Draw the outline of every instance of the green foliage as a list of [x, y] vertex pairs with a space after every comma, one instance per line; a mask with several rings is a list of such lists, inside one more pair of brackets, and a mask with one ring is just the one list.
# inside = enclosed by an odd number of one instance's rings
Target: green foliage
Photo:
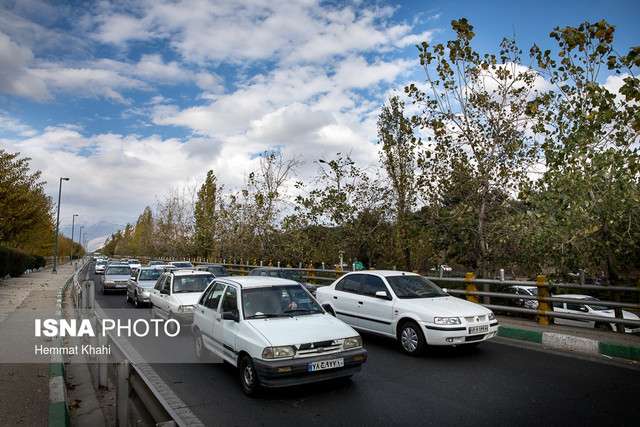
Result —
[[23, 274], [27, 270], [32, 269], [38, 269], [44, 267], [46, 263], [45, 259], [42, 255], [29, 254], [25, 252], [2, 245], [0, 245], [0, 278], [7, 276], [18, 277]]
[[[541, 243], [538, 256], [549, 261], [563, 272], [580, 267], [606, 264], [610, 280], [617, 280], [619, 267], [638, 268], [638, 249], [640, 222], [639, 184], [640, 158], [638, 147], [640, 140], [638, 124], [638, 79], [632, 75], [637, 66], [637, 47], [626, 57], [619, 56], [612, 47], [614, 27], [602, 21], [595, 24], [584, 23], [577, 28], [556, 28], [550, 35], [559, 43], [556, 57], [549, 51], [542, 52], [535, 46], [530, 50], [538, 65], [539, 72], [555, 85], [553, 89], [533, 100], [529, 105], [528, 114], [537, 120], [535, 130], [544, 140], [543, 146], [546, 170], [542, 177], [526, 191], [526, 197], [532, 205], [533, 211], [530, 216], [539, 225], [532, 230], [532, 238]], [[619, 74], [625, 73], [629, 75], [619, 93], [612, 92], [601, 83], [599, 74], [605, 67]]]
[[40, 182], [41, 172], [30, 173], [29, 166], [29, 158], [19, 158], [19, 153], [12, 154], [0, 149], [0, 212], [0, 241], [13, 247], [26, 249], [36, 252], [44, 252], [54, 235], [53, 231], [53, 220], [51, 200], [44, 193], [44, 182]]
[[424, 197], [430, 205], [435, 222], [450, 231], [457, 229], [457, 234], [448, 236], [453, 245], [463, 240], [475, 255], [471, 266], [481, 267], [482, 275], [486, 277], [492, 256], [491, 252], [498, 242], [493, 239], [492, 226], [503, 221], [503, 217], [490, 216], [489, 211], [493, 194], [512, 194], [526, 177], [526, 173], [536, 159], [536, 145], [527, 135], [527, 121], [523, 119], [528, 97], [532, 90], [535, 74], [521, 65], [521, 52], [513, 40], [503, 39], [499, 57], [489, 54], [481, 55], [472, 49], [471, 42], [475, 34], [472, 27], [465, 18], [451, 23], [458, 37], [445, 45], [439, 44], [434, 46], [424, 43], [418, 46], [420, 62], [426, 74], [427, 92], [422, 91], [414, 84], [405, 87], [405, 93], [423, 110], [414, 119], [414, 124], [423, 130], [427, 139], [420, 144], [423, 148], [419, 154], [418, 164], [423, 170], [421, 186]]

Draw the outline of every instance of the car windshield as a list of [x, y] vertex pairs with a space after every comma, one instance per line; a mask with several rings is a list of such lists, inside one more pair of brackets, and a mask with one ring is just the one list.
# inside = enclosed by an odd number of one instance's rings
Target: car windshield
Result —
[[173, 284], [173, 293], [200, 292], [204, 291], [208, 284], [213, 280], [213, 276], [209, 275], [195, 275], [193, 276], [189, 276], [175, 277]]
[[210, 272], [217, 277], [221, 277], [228, 276], [230, 275], [226, 269], [224, 267], [220, 266], [209, 266], [205, 269]]
[[387, 281], [398, 298], [404, 299], [415, 298], [421, 298], [444, 297], [449, 295], [431, 281], [421, 276], [409, 275], [400, 275], [394, 276], [386, 277]]
[[[594, 310], [599, 311], [610, 310], [610, 308], [606, 306], [597, 305], [593, 305], [589, 304], [590, 307]], [[594, 301], [599, 302], [601, 301], [593, 297], [587, 297], [589, 298], [584, 298], [585, 301]]]
[[152, 270], [145, 270], [141, 271], [139, 278], [139, 280], [144, 281], [156, 280], [161, 276], [162, 272], [162, 270], [158, 270], [154, 269]]
[[242, 302], [245, 319], [249, 319], [275, 317], [288, 317], [323, 313], [322, 309], [314, 299], [299, 285], [286, 285], [282, 286], [278, 286], [242, 289]]
[[106, 275], [131, 275], [131, 269], [128, 267], [112, 267], [114, 266], [107, 268]]
[[191, 268], [194, 266], [189, 262], [173, 262], [172, 265], [178, 268]]
[[286, 278], [292, 280], [302, 283], [304, 280], [300, 273], [294, 270], [283, 270], [280, 275], [280, 277]]

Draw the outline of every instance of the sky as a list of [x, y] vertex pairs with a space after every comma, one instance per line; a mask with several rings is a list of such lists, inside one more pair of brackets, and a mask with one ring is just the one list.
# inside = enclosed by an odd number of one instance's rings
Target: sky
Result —
[[475, 1], [387, 0], [371, 1], [263, 0], [0, 0], [0, 149], [31, 158], [30, 168], [41, 171], [47, 195], [57, 202], [60, 176], [70, 178], [61, 185], [60, 226], [70, 225], [74, 213], [76, 224], [90, 224], [105, 218], [133, 225], [146, 206], [153, 207], [170, 189], [201, 184], [211, 169], [228, 191], [242, 187], [249, 172], [256, 170], [260, 153], [277, 149], [284, 158], [299, 157], [303, 162], [295, 177], [309, 183], [318, 173], [318, 159], [333, 160], [338, 153], [349, 154], [359, 167], [378, 166], [377, 119], [383, 102], [411, 83], [425, 81], [415, 46], [423, 41], [442, 44], [454, 37], [449, 22], [465, 17], [475, 28], [474, 49], [497, 54], [502, 37], [514, 37], [526, 53], [534, 43], [550, 49], [554, 46], [548, 34], [555, 28], [605, 20], [617, 26], [613, 45], [622, 53], [640, 44], [640, 3], [636, 0]]

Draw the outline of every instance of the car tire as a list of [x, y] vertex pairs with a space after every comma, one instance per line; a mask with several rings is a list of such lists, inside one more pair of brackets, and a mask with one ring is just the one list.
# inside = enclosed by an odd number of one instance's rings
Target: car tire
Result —
[[104, 285], [102, 285], [101, 288], [101, 293], [102, 295], [106, 295], [106, 290]]
[[239, 375], [242, 391], [248, 396], [252, 397], [256, 397], [260, 393], [261, 389], [260, 383], [254, 366], [252, 361], [249, 356], [243, 356], [238, 366], [239, 370]]
[[194, 344], [194, 348], [196, 355], [197, 359], [201, 361], [208, 359], [209, 352], [204, 345], [204, 344], [201, 332], [198, 330], [193, 334]]
[[423, 334], [418, 325], [415, 322], [409, 321], [404, 323], [403, 323], [398, 332], [397, 338], [404, 353], [413, 356], [417, 356], [424, 350], [425, 344], [425, 339]]
[[611, 326], [611, 325], [604, 323], [596, 323], [594, 326], [595, 329], [603, 330], [608, 331], [612, 331], [613, 329]]
[[139, 302], [137, 293], [135, 293], [134, 296], [133, 300], [134, 306], [136, 309], [141, 308], [141, 303]]
[[[178, 331], [177, 326], [173, 326], [176, 324], [173, 322], [167, 324], [167, 331], [168, 333], [173, 335], [174, 334]], [[170, 320], [175, 320], [170, 312], [167, 317], [167, 321]]]
[[130, 296], [129, 295], [128, 291], [126, 291], [126, 302], [128, 303], [132, 302], [132, 300]]

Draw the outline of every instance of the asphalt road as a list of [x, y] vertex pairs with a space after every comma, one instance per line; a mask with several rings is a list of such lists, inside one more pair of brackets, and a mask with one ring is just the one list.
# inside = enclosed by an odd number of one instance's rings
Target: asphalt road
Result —
[[[155, 363], [151, 365], [157, 374], [205, 425], [276, 425], [281, 426], [306, 424], [325, 425], [439, 425], [516, 425], [638, 425], [637, 387], [640, 382], [640, 366], [612, 360], [608, 363], [588, 357], [546, 349], [541, 346], [497, 338], [473, 348], [433, 348], [421, 357], [409, 357], [399, 351], [395, 342], [370, 335], [362, 335], [369, 357], [362, 370], [351, 379], [267, 391], [261, 398], [249, 399], [242, 393], [235, 369], [227, 364], [215, 363]], [[97, 301], [102, 308], [122, 309], [134, 306], [127, 303], [123, 294], [101, 296], [98, 292]], [[186, 362], [194, 361], [191, 334], [185, 333], [171, 342], [172, 347], [182, 351]], [[149, 318], [150, 310], [120, 310], [123, 317]], [[142, 346], [155, 352], [162, 351], [164, 344], [149, 340]]]

